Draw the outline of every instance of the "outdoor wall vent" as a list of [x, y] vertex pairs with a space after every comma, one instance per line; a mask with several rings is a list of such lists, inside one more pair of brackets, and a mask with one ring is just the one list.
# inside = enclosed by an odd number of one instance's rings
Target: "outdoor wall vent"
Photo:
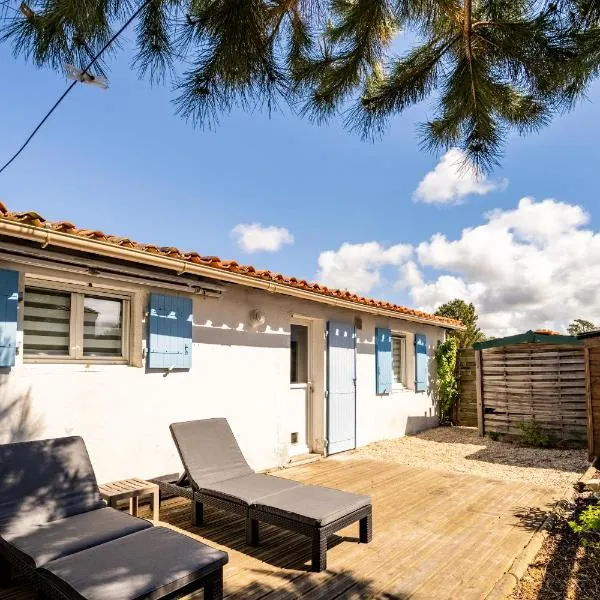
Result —
[[298, 432], [295, 432], [291, 433], [291, 443], [294, 444], [298, 443]]

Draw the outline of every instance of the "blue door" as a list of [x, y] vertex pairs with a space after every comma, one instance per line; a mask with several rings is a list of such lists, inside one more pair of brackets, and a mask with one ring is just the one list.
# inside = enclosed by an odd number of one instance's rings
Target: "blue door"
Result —
[[355, 448], [356, 444], [356, 363], [355, 356], [356, 338], [354, 326], [348, 324], [336, 322], [329, 322], [327, 331], [328, 349], [327, 379], [328, 453], [331, 454]]

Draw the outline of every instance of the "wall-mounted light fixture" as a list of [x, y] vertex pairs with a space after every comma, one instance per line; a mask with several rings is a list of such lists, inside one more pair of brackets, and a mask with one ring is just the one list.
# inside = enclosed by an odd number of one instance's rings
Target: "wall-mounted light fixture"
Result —
[[255, 328], [264, 325], [266, 321], [266, 317], [264, 313], [258, 309], [254, 309], [250, 311], [248, 318], [250, 327]]

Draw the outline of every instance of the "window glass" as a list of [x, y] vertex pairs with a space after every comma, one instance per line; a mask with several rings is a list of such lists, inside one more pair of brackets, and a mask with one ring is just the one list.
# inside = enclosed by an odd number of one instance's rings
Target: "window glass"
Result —
[[103, 298], [85, 295], [83, 302], [84, 311], [83, 320], [83, 356], [104, 356], [117, 357], [122, 355], [122, 300]]
[[404, 385], [404, 373], [405, 351], [405, 338], [398, 336], [392, 336], [392, 371], [393, 383], [397, 385]]
[[290, 383], [304, 383], [308, 382], [308, 327], [299, 325], [291, 325], [290, 354]]
[[73, 292], [40, 288], [27, 286], [24, 293], [23, 342], [24, 357], [33, 358], [65, 358], [72, 360], [95, 358], [124, 358], [123, 341], [123, 331], [126, 308], [126, 301], [105, 296], [88, 295], [78, 291]]
[[70, 337], [71, 294], [62, 292], [27, 288], [24, 299], [24, 354], [34, 356], [69, 356]]

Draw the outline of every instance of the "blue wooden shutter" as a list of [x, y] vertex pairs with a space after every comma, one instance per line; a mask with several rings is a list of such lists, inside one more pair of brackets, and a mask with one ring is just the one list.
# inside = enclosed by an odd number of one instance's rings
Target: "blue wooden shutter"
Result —
[[428, 378], [428, 366], [427, 343], [427, 339], [425, 335], [421, 334], [415, 334], [415, 390], [418, 392], [422, 392], [427, 390]]
[[17, 323], [18, 289], [19, 274], [17, 271], [0, 269], [0, 367], [11, 367], [15, 365], [16, 343]]
[[166, 369], [170, 368], [187, 369], [191, 368], [192, 342], [193, 304], [192, 299], [183, 297], [158, 294], [151, 294], [150, 303], [148, 352], [149, 356], [148, 363], [149, 368]]
[[375, 351], [376, 373], [376, 394], [387, 394], [391, 393], [392, 385], [392, 354], [391, 329], [377, 327], [375, 330]]

